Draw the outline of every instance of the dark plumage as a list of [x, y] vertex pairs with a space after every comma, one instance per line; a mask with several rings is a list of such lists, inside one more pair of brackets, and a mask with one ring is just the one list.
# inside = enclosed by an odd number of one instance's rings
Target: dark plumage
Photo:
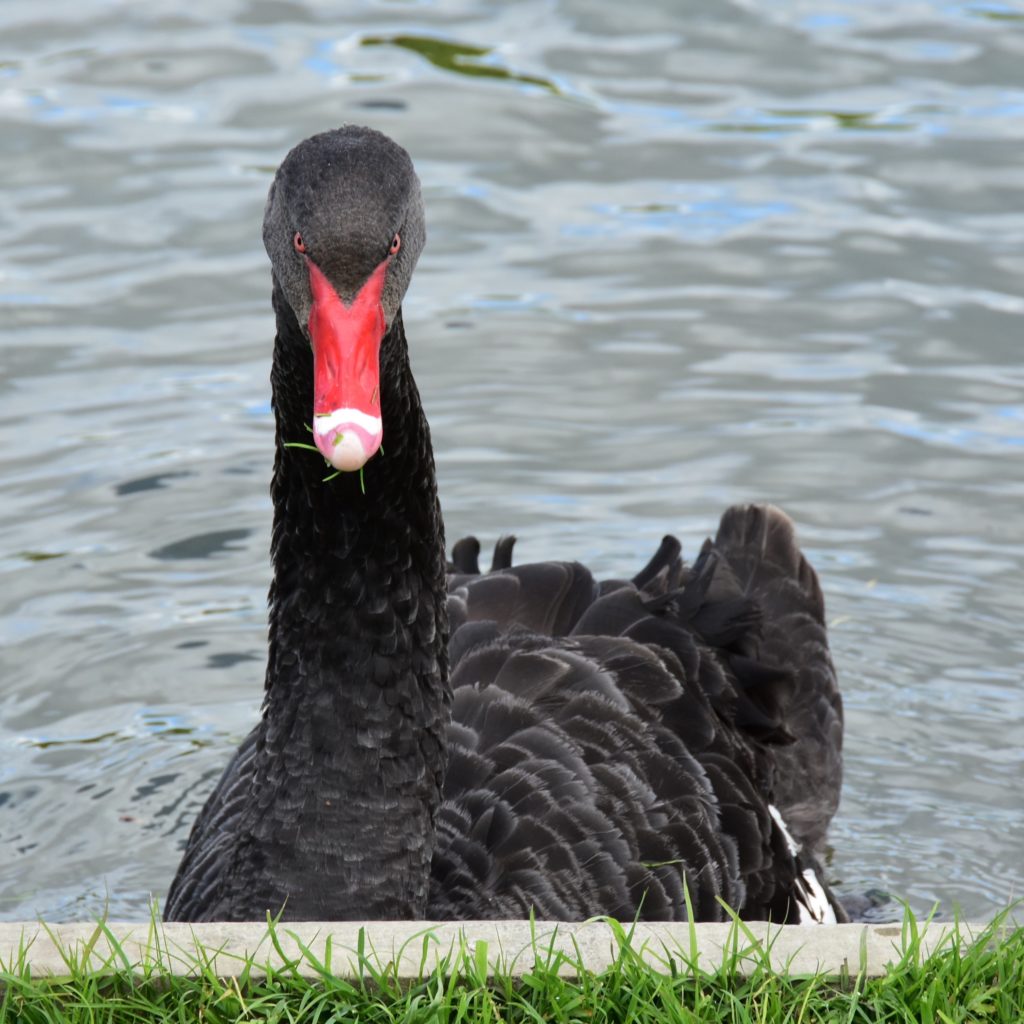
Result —
[[[400, 305], [425, 237], [418, 183], [406, 152], [375, 131], [349, 127], [309, 139], [290, 153], [276, 176], [267, 204], [264, 237], [273, 265], [277, 332], [272, 373], [276, 434], [269, 655], [263, 716], [230, 763], [195, 824], [165, 906], [168, 920], [262, 920], [268, 910], [291, 919], [586, 917], [597, 914], [669, 920], [686, 918], [686, 888], [697, 919], [722, 919], [721, 899], [747, 917], [787, 921], [844, 918], [821, 879], [817, 853], [837, 803], [841, 774], [842, 709], [825, 637], [822, 597], [815, 574], [796, 547], [790, 521], [774, 507], [732, 508], [690, 567], [671, 536], [631, 580], [597, 581], [577, 562], [512, 565], [513, 537], [497, 542], [490, 572], [480, 573], [476, 538], [458, 541], [447, 564], [429, 433], [409, 366]], [[371, 423], [378, 398], [386, 453], [368, 455], [362, 474], [344, 473], [328, 482], [319, 455], [285, 445], [306, 440], [321, 364], [326, 301], [313, 285], [319, 270], [346, 307], [334, 317], [345, 322], [377, 272], [386, 274], [379, 302], [366, 316], [380, 327], [379, 385], [363, 418]], [[328, 454], [352, 428], [348, 407], [331, 413], [318, 443]]]

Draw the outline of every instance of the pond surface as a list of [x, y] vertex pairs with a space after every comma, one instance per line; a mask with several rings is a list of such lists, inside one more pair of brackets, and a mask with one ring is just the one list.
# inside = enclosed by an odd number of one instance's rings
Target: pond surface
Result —
[[137, 918], [166, 889], [194, 813], [258, 711], [265, 653], [272, 434], [268, 378], [273, 325], [259, 223], [272, 170], [295, 141], [348, 120], [389, 132], [412, 153], [424, 184], [431, 237], [404, 310], [416, 372], [434, 432], [448, 535], [518, 533], [518, 558], [581, 558], [600, 574], [632, 573], [671, 529], [692, 556], [728, 503], [770, 499], [790, 512], [823, 582], [847, 711], [846, 776], [830, 871], [847, 892], [881, 887], [922, 910], [987, 918], [1024, 886], [1024, 175], [1024, 10], [994, 2], [621, 3], [616, 0], [365, 2], [338, 6], [256, 0], [204, 4], [7, 0], [0, 8], [0, 119], [4, 187], [0, 243], [0, 918]]

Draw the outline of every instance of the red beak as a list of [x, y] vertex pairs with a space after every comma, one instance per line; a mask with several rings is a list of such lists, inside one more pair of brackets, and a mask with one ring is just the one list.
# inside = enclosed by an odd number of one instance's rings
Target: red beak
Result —
[[313, 434], [316, 445], [327, 460], [338, 470], [351, 471], [360, 469], [379, 448], [382, 440], [382, 422], [380, 413], [379, 350], [386, 326], [381, 298], [389, 257], [380, 263], [356, 295], [351, 304], [346, 306], [321, 270], [306, 257], [313, 300], [308, 322], [314, 353], [314, 389]]

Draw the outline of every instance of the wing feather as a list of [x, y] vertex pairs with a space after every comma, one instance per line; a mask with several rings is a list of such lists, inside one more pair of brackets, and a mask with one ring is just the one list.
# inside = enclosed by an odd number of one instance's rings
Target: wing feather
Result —
[[[438, 829], [429, 914], [446, 918], [524, 916], [577, 919], [603, 913], [667, 920], [685, 917], [685, 887], [699, 919], [722, 919], [721, 899], [747, 916], [798, 920], [810, 884], [801, 880], [808, 856], [793, 852], [770, 811], [774, 800], [787, 811], [796, 806], [779, 768], [795, 761], [789, 753], [832, 740], [828, 715], [824, 737], [807, 739], [801, 731], [820, 713], [821, 696], [797, 693], [804, 684], [831, 695], [820, 679], [827, 655], [822, 626], [811, 628], [820, 609], [820, 588], [785, 528], [771, 511], [743, 509], [728, 512], [715, 541], [706, 543], [695, 565], [685, 567], [677, 540], [667, 536], [648, 564], [631, 579], [597, 582], [576, 562], [511, 566], [511, 541], [498, 543], [491, 573], [478, 574], [479, 545], [457, 548], [451, 580], [453, 723], [449, 733], [450, 759]], [[787, 653], [790, 639], [803, 647]]]

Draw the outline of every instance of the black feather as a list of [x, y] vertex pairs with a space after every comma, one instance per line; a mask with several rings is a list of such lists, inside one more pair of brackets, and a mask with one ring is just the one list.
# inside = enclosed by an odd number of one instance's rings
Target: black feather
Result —
[[[480, 573], [478, 539], [463, 538], [446, 561], [429, 432], [410, 369], [399, 303], [423, 241], [422, 204], [409, 157], [387, 138], [367, 129], [345, 128], [300, 144], [281, 166], [268, 199], [264, 237], [273, 262], [277, 334], [271, 378], [276, 425], [269, 654], [262, 719], [239, 749], [197, 818], [164, 908], [168, 920], [263, 919], [268, 911], [290, 919], [497, 918], [583, 919], [599, 914], [670, 921], [685, 918], [687, 892], [699, 919], [722, 919], [722, 900], [747, 918], [800, 919], [815, 899], [803, 872], [820, 870], [816, 853], [839, 797], [842, 709], [826, 642], [821, 591], [784, 515], [771, 507], [731, 508], [690, 568], [670, 535], [633, 578], [602, 581], [575, 561], [512, 565], [513, 536], [497, 540], [489, 573]], [[403, 244], [384, 278], [379, 400], [388, 455], [367, 461], [362, 482], [349, 473], [325, 483], [321, 461], [286, 445], [302, 436], [314, 406], [307, 269], [291, 248], [292, 232], [301, 229], [308, 253], [346, 302], [380, 260], [368, 249], [401, 229]], [[804, 848], [794, 854], [777, 814]]]

